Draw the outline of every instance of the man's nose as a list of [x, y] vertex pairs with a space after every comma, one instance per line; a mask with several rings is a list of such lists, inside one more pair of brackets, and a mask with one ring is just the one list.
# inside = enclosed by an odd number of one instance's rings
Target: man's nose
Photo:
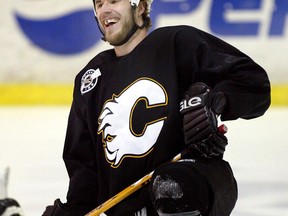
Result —
[[107, 0], [105, 1], [104, 1], [102, 6], [101, 9], [103, 12], [110, 12], [111, 10], [111, 5], [109, 1]]

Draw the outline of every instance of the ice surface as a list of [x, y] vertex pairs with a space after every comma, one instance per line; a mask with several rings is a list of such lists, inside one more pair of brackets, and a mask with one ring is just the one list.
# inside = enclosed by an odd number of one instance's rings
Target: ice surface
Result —
[[[55, 199], [60, 198], [64, 203], [68, 184], [68, 178], [62, 158], [62, 151], [69, 111], [69, 107], [0, 107], [0, 168], [10, 166], [10, 174], [8, 188], [8, 195], [18, 200], [27, 216], [41, 216], [47, 204], [52, 204]], [[264, 116], [253, 120], [241, 120], [225, 122], [228, 127], [229, 144], [226, 151], [225, 158], [230, 164], [238, 181], [239, 191], [239, 198], [232, 216], [288, 216], [288, 143], [287, 139], [288, 129], [288, 108], [271, 108]]]

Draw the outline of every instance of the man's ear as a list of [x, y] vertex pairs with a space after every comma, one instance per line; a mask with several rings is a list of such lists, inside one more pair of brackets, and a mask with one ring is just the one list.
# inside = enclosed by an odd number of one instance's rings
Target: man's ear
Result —
[[145, 6], [146, 3], [142, 1], [140, 1], [138, 7], [136, 9], [138, 17], [139, 16], [143, 16], [141, 15], [145, 12], [145, 8], [146, 4]]

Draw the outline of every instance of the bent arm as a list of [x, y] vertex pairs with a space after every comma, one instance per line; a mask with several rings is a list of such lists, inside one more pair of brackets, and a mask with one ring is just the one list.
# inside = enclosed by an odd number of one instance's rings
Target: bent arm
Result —
[[183, 58], [178, 58], [177, 66], [180, 72], [180, 79], [184, 85], [183, 90], [185, 91], [192, 83], [199, 82], [205, 83], [212, 88], [214, 93], [219, 92], [223, 92], [226, 96], [227, 100], [227, 104], [221, 116], [221, 120], [233, 120], [238, 118], [249, 119], [263, 115], [270, 105], [270, 83], [266, 71], [249, 57], [231, 45], [214, 36], [193, 28], [189, 30], [180, 32], [177, 37], [179, 38], [178, 42], [183, 41], [177, 47], [177, 56], [187, 56]]

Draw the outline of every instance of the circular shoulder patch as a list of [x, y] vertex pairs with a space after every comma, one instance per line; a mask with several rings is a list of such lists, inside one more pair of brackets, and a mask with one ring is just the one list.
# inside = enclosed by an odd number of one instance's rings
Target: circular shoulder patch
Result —
[[94, 69], [90, 69], [86, 71], [82, 77], [81, 82], [81, 90], [80, 88], [81, 94], [84, 94], [88, 92], [93, 89], [96, 85], [98, 80], [98, 78], [101, 74], [100, 70], [99, 69], [95, 70]]

